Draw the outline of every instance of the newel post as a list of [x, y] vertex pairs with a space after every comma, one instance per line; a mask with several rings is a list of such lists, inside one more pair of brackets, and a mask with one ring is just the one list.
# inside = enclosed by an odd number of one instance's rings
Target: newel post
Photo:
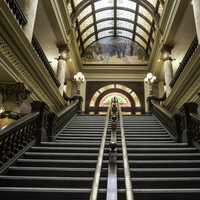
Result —
[[181, 130], [181, 119], [182, 121], [180, 114], [178, 114], [178, 113], [174, 115], [175, 126], [176, 130], [177, 137], [176, 138], [176, 142], [180, 143], [180, 141], [181, 143], [183, 139], [182, 136], [182, 131], [184, 130]]
[[183, 106], [183, 110], [185, 115], [184, 118], [184, 126], [185, 128], [183, 132], [187, 139], [188, 145], [191, 146], [192, 144], [193, 139], [192, 136], [192, 120], [190, 114], [192, 113], [197, 114], [198, 104], [193, 102], [188, 102], [190, 103], [185, 103]]
[[39, 112], [38, 122], [37, 124], [35, 136], [36, 140], [36, 144], [39, 145], [42, 141], [46, 141], [47, 139], [46, 129], [48, 125], [47, 126], [48, 118], [48, 109], [47, 105], [43, 102], [37, 101], [33, 101], [31, 104], [32, 108], [32, 112]]
[[153, 110], [152, 100], [152, 96], [148, 96], [150, 97], [147, 97], [147, 105], [148, 109], [147, 107], [147, 112], [148, 114], [152, 114]]

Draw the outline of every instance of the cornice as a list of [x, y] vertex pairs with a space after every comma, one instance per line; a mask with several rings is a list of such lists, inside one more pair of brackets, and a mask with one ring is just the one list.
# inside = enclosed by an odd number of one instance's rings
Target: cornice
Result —
[[168, 98], [166, 99], [165, 104], [166, 107], [173, 112], [175, 112], [186, 102], [193, 100], [195, 100], [200, 90], [200, 46], [199, 46], [185, 67], [179, 78], [176, 82]]
[[4, 1], [0, 1], [0, 27], [1, 25], [0, 34], [0, 52], [1, 62], [4, 62], [3, 66], [5, 69], [16, 81], [23, 82], [29, 90], [33, 92], [33, 98], [38, 100], [45, 101], [53, 111], [58, 111], [65, 106], [65, 102], [61, 96], [58, 89], [47, 70], [26, 37], [23, 32], [21, 28], [7, 6]]

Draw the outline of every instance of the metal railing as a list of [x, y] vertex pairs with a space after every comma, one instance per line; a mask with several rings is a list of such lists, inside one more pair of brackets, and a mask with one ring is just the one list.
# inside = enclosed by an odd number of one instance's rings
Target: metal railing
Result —
[[173, 87], [178, 79], [185, 68], [185, 67], [194, 53], [195, 51], [198, 46], [198, 42], [197, 35], [196, 35], [187, 51], [176, 72], [173, 79], [170, 84], [171, 87]]
[[109, 118], [111, 108], [108, 108], [107, 114], [106, 116], [104, 129], [103, 134], [101, 141], [98, 157], [95, 173], [93, 181], [92, 188], [90, 195], [90, 200], [97, 200], [99, 187], [100, 178], [102, 166], [103, 158], [104, 154], [104, 150], [106, 142], [107, 130], [108, 130]]
[[119, 110], [120, 127], [121, 134], [122, 150], [123, 159], [124, 167], [125, 184], [126, 190], [126, 200], [134, 200], [134, 198], [132, 186], [130, 171], [128, 157], [126, 143], [125, 134], [124, 132], [123, 119], [120, 105], [118, 108]]
[[118, 195], [117, 178], [117, 137], [118, 119], [119, 119], [118, 115], [119, 113], [117, 109], [117, 102], [113, 101], [112, 103], [112, 107], [110, 115], [111, 125], [110, 135], [109, 152], [108, 172], [107, 187], [107, 191], [106, 200], [117, 200]]
[[20, 6], [16, 0], [5, 0], [5, 1], [15, 17], [20, 26], [22, 26], [26, 25], [27, 21], [27, 20], [20, 7]]
[[60, 83], [57, 78], [56, 75], [53, 70], [43, 50], [40, 44], [35, 35], [33, 35], [32, 42], [32, 44], [36, 52], [40, 58], [46, 68], [54, 81], [58, 88], [60, 85]]

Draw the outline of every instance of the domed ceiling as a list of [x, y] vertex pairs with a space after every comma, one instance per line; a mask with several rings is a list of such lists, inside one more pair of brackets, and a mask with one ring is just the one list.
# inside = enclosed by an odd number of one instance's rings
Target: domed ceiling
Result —
[[[130, 62], [131, 56], [136, 56], [134, 52], [139, 52], [139, 59], [147, 58], [150, 54], [154, 41], [156, 26], [162, 13], [164, 4], [164, 0], [69, 0], [68, 7], [72, 22], [75, 26], [77, 41], [84, 62], [94, 61], [98, 62], [110, 63], [112, 64], [113, 60], [103, 59], [106, 57], [105, 54], [109, 56], [113, 55], [118, 58], [129, 56], [130, 57], [123, 62]], [[129, 51], [119, 53], [116, 49], [123, 49], [124, 47], [123, 43], [128, 44], [128, 48], [133, 50]], [[114, 49], [113, 50], [105, 53], [103, 50], [110, 48]], [[115, 59], [114, 63], [120, 60]], [[110, 37], [110, 39], [102, 39]], [[114, 41], [114, 45], [110, 44]], [[99, 55], [103, 53], [103, 57]], [[90, 53], [95, 50], [95, 53]], [[94, 56], [98, 54], [98, 57]], [[129, 41], [129, 45], [127, 41]]]

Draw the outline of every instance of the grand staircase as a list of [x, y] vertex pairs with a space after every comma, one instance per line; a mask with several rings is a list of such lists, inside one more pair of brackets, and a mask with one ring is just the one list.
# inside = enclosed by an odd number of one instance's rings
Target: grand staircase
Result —
[[[105, 117], [101, 116], [77, 116], [59, 132], [54, 142], [43, 142], [41, 145], [32, 147], [26, 152], [11, 166], [8, 169], [4, 174], [0, 176], [0, 195], [2, 199], [38, 200], [45, 199], [52, 200], [77, 199], [89, 200], [90, 193], [97, 161], [100, 143], [105, 121]], [[102, 184], [106, 185], [106, 180], [102, 180]]]
[[[54, 200], [62, 200], [66, 199], [73, 200], [89, 200], [91, 191], [93, 184], [96, 168], [105, 122], [105, 116], [88, 116], [76, 116], [58, 133], [53, 142], [43, 142], [39, 145], [35, 145], [31, 147], [10, 166], [4, 173], [0, 175], [0, 195], [2, 199], [39, 200], [43, 199]], [[176, 143], [173, 138], [164, 127], [157, 118], [152, 115], [143, 115], [139, 116], [123, 116], [123, 122], [132, 186], [133, 190], [134, 200], [167, 200], [171, 199], [194, 200], [200, 199], [200, 153], [198, 149], [194, 147], [190, 147], [185, 143]], [[126, 200], [126, 190], [124, 170], [124, 162], [122, 154], [123, 149], [120, 132], [121, 128], [118, 122], [117, 137], [117, 188], [118, 200]], [[108, 174], [109, 153], [111, 133], [108, 130], [105, 146], [98, 192], [98, 200], [102, 200], [106, 199], [108, 185], [107, 184], [109, 173]], [[111, 123], [108, 129], [111, 130]]]
[[134, 196], [136, 200], [167, 200], [171, 199], [194, 200], [200, 199], [200, 152], [194, 147], [188, 147], [186, 143], [176, 143], [173, 138], [160, 123], [160, 121], [153, 116], [124, 116], [124, 127], [127, 145], [128, 155], [132, 181]]

